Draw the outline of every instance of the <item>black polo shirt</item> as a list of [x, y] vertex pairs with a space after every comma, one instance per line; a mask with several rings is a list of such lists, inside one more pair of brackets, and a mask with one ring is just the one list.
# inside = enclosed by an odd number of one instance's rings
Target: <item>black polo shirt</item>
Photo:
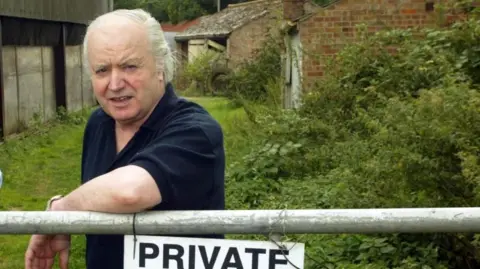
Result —
[[[225, 161], [222, 130], [218, 122], [202, 107], [177, 96], [171, 84], [167, 84], [165, 94], [151, 115], [122, 151], [117, 156], [114, 126], [114, 120], [101, 109], [94, 110], [87, 123], [84, 136], [82, 160], [82, 184], [96, 177], [120, 167], [131, 164], [140, 166], [146, 169], [155, 179], [162, 196], [162, 202], [151, 210], [225, 210], [224, 189], [224, 183]], [[123, 269], [124, 235], [86, 235], [86, 269]], [[224, 238], [220, 235], [188, 235], [195, 237]], [[112, 180], [112, 186], [116, 181]]]

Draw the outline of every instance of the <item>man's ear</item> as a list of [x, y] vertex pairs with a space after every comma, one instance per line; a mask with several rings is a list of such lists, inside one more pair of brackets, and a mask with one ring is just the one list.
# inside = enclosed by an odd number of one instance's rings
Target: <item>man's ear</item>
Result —
[[158, 71], [157, 76], [160, 82], [163, 82], [164, 80], [164, 72], [162, 71], [163, 72], [159, 72]]

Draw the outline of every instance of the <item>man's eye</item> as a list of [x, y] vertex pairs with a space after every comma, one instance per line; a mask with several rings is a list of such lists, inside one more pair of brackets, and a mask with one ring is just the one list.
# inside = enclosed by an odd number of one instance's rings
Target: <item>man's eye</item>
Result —
[[103, 73], [107, 71], [106, 68], [99, 68], [101, 69], [97, 69], [96, 72], [98, 74]]
[[137, 66], [133, 65], [128, 65], [127, 64], [126, 69], [133, 70], [137, 68]]

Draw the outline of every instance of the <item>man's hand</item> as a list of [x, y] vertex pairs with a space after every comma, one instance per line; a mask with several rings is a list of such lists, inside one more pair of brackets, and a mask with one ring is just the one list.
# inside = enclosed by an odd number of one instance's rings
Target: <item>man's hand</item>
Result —
[[29, 245], [25, 254], [25, 269], [49, 269], [53, 268], [54, 261], [57, 254], [59, 254], [59, 264], [61, 269], [68, 269], [68, 265], [70, 245], [71, 239], [70, 235], [33, 235], [30, 240]]

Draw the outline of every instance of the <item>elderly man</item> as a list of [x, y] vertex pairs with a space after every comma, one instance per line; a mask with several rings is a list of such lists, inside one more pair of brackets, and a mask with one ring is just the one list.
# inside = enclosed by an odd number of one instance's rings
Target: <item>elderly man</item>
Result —
[[[224, 210], [224, 180], [225, 164], [222, 128], [201, 106], [177, 97], [171, 83], [174, 61], [158, 22], [144, 10], [117, 10], [99, 17], [88, 26], [84, 42], [84, 59], [91, 77], [94, 93], [101, 107], [90, 116], [84, 132], [82, 163], [82, 185], [64, 196], [59, 195], [49, 201], [47, 210], [62, 211], [91, 211], [113, 213], [133, 213], [148, 210]], [[27, 269], [51, 268], [58, 253], [60, 268], [66, 269], [69, 257], [70, 235], [33, 235], [25, 255], [25, 265]], [[120, 235], [87, 235], [86, 250], [86, 269], [123, 269], [123, 257], [124, 237]]]

